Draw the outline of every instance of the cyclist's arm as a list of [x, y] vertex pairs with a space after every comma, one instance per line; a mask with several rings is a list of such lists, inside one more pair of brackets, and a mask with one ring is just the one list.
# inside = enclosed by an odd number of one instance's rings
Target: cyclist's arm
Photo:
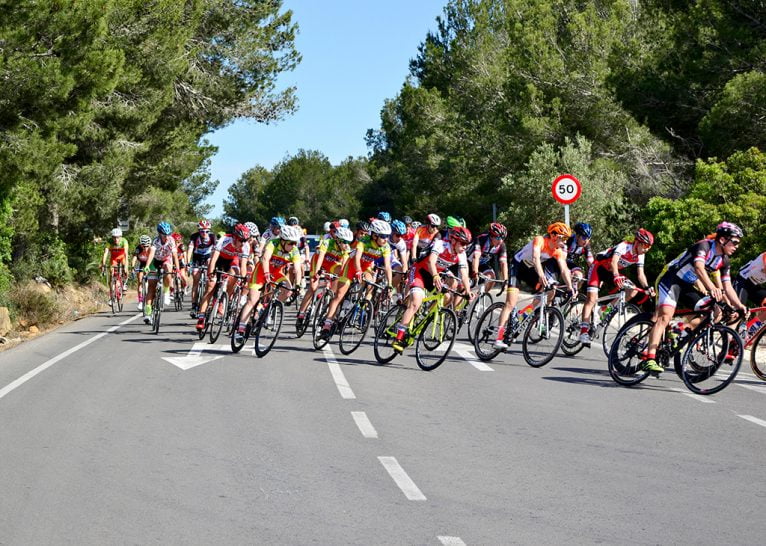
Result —
[[704, 260], [697, 260], [693, 263], [693, 267], [698, 278], [704, 287], [711, 295], [715, 300], [720, 300], [722, 296], [722, 290], [716, 286], [710, 278], [705, 268]]
[[557, 261], [559, 265], [559, 269], [561, 273], [570, 292], [574, 292], [571, 275], [569, 268], [566, 262], [566, 253], [562, 253], [557, 257]]
[[389, 287], [393, 284], [392, 281], [391, 254], [385, 254], [384, 257], [384, 268], [387, 281]]
[[190, 240], [186, 254], [186, 262], [190, 264], [192, 260], [193, 251], [195, 250], [194, 239]]
[[610, 267], [611, 271], [614, 276], [620, 276], [621, 274], [619, 270], [619, 261], [622, 255], [615, 250], [611, 259], [610, 263]]
[[215, 269], [218, 259], [220, 255], [220, 250], [214, 250], [213, 254], [210, 259], [207, 270], [209, 280], [214, 278]]
[[402, 272], [405, 273], [408, 271], [409, 267], [409, 251], [405, 243], [404, 250], [400, 252], [401, 256]]
[[264, 276], [268, 281], [270, 272], [270, 260], [272, 256], [273, 252], [273, 246], [267, 246], [262, 253], [260, 260], [262, 271], [263, 269]]
[[476, 251], [472, 254], [472, 258], [470, 264], [472, 276], [475, 277], [478, 275], [480, 258], [480, 252]]
[[747, 312], [747, 308], [745, 304], [740, 300], [730, 281], [723, 281], [723, 290], [731, 306], [745, 313]]
[[470, 282], [468, 270], [468, 267], [463, 267], [459, 269], [463, 286], [463, 291], [466, 295], [471, 296], [470, 286]]
[[324, 260], [326, 253], [326, 249], [322, 248], [324, 249], [319, 250], [315, 264], [312, 264], [312, 267], [310, 271], [310, 274], [312, 277], [318, 273]]
[[544, 271], [542, 266], [541, 259], [541, 246], [533, 245], [532, 252], [532, 256], [533, 260], [534, 268], [540, 280], [544, 284], [546, 284], [546, 279]]
[[105, 268], [106, 264], [107, 258], [110, 252], [108, 246], [104, 249], [104, 251], [101, 262], [101, 267], [102, 269]]
[[156, 251], [156, 248], [153, 244], [150, 248], [148, 256], [147, 255], [146, 267], [149, 267], [153, 262]]
[[175, 247], [173, 247], [172, 252], [172, 256], [174, 264], [176, 270], [180, 270], [180, 265], [178, 257], [178, 253]]
[[412, 257], [413, 260], [417, 259], [418, 253], [418, 245], [420, 237], [419, 238], [419, 233], [416, 231], [414, 235], [412, 240], [412, 244], [410, 248]]
[[641, 265], [637, 265], [637, 276], [638, 282], [640, 287], [645, 290], [649, 288], [649, 284], [646, 277], [644, 267]]

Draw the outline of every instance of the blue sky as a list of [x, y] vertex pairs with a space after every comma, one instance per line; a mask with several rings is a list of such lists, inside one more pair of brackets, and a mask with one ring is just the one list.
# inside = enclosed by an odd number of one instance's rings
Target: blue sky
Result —
[[211, 175], [221, 183], [208, 201], [215, 207], [212, 216], [222, 215], [222, 204], [228, 188], [243, 172], [258, 164], [270, 169], [287, 155], [293, 155], [301, 148], [321, 151], [335, 165], [348, 157], [368, 154], [364, 139], [367, 129], [379, 127], [380, 112], [385, 99], [395, 97], [408, 74], [409, 61], [416, 56], [418, 46], [425, 38], [428, 31], [436, 29], [436, 19], [448, 0], [284, 0], [284, 9], [291, 9], [300, 28], [295, 45], [304, 58], [295, 71], [279, 76], [279, 87], [297, 86], [298, 111], [282, 121], [268, 125], [241, 120], [205, 137], [220, 149], [212, 160]]

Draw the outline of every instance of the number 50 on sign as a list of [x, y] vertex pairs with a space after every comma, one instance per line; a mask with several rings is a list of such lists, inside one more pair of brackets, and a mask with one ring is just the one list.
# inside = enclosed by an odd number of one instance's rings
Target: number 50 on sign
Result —
[[580, 198], [582, 191], [582, 186], [579, 180], [571, 174], [562, 174], [553, 181], [551, 192], [555, 200], [564, 205], [570, 205]]

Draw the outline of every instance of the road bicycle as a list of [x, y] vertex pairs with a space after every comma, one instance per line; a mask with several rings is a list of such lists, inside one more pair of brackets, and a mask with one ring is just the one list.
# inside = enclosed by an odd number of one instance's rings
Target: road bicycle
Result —
[[338, 322], [339, 340], [339, 347], [342, 354], [348, 355], [354, 352], [361, 344], [374, 318], [375, 309], [371, 300], [367, 298], [368, 289], [372, 289], [371, 298], [380, 301], [377, 294], [386, 294], [388, 290], [387, 286], [367, 280], [363, 280], [362, 290], [355, 290], [351, 297], [344, 300], [341, 309], [341, 315]]
[[500, 279], [479, 273], [477, 276], [478, 280], [478, 286], [477, 295], [474, 301], [470, 306], [468, 313], [467, 324], [467, 335], [469, 340], [473, 343], [476, 329], [480, 319], [489, 307], [494, 303], [488, 287], [495, 283], [499, 283], [500, 286], [496, 295], [498, 297], [502, 295], [507, 282], [506, 280]]
[[228, 308], [229, 297], [227, 291], [228, 283], [228, 279], [236, 275], [220, 270], [215, 270], [216, 280], [213, 295], [205, 312], [203, 328], [197, 331], [198, 336], [200, 340], [204, 339], [206, 335], [209, 335], [209, 343], [212, 344], [217, 340], [223, 328]]
[[[145, 294], [148, 293], [148, 280], [156, 280], [154, 291], [154, 295], [151, 318], [151, 325], [153, 334], [158, 334], [161, 320], [161, 316], [164, 309], [164, 300], [162, 292], [163, 288], [163, 284], [161, 272], [155, 270], [147, 273], [143, 276], [146, 282], [145, 289]], [[145, 296], [144, 302], [146, 302], [146, 294]]]
[[191, 310], [190, 313], [191, 318], [196, 318], [196, 315], [199, 308], [199, 305], [204, 296], [207, 285], [207, 267], [205, 266], [192, 265], [190, 269], [191, 279], [197, 269], [201, 270], [197, 286], [196, 292], [192, 294]]
[[[458, 321], [455, 312], [444, 304], [448, 293], [456, 297], [469, 298], [466, 295], [443, 286], [440, 291], [433, 290], [424, 298], [420, 307], [410, 323], [404, 342], [408, 346], [414, 342], [416, 362], [422, 370], [432, 371], [443, 363], [452, 349], [458, 330]], [[381, 364], [388, 364], [399, 354], [392, 346], [397, 337], [397, 328], [407, 307], [409, 297], [389, 310], [376, 331], [373, 346], [376, 361]]]
[[[642, 293], [647, 292], [636, 287], [631, 283], [626, 281], [621, 289], [614, 293], [598, 298], [591, 315], [589, 335], [592, 341], [600, 340], [604, 354], [608, 357], [610, 348], [619, 329], [630, 319], [641, 312], [640, 308], [635, 304], [626, 302], [626, 291], [635, 289]], [[584, 293], [562, 307], [565, 325], [561, 348], [562, 352], [569, 356], [574, 356], [585, 347], [580, 340], [582, 316], [582, 312], [586, 297]]]
[[109, 273], [109, 302], [112, 313], [120, 312], [123, 310], [125, 291], [127, 280], [127, 273], [123, 264], [119, 263], [114, 266], [110, 266]]
[[173, 290], [173, 299], [174, 307], [176, 311], [180, 311], [183, 309], [184, 293], [182, 286], [181, 273], [178, 271], [174, 271], [173, 274], [172, 284]]
[[[297, 338], [301, 338], [305, 333], [310, 325], [314, 325], [314, 319], [323, 307], [323, 301], [329, 299], [328, 306], [333, 294], [330, 285], [339, 276], [325, 272], [321, 272], [318, 277], [318, 283], [317, 290], [312, 294], [312, 298], [309, 305], [306, 310], [302, 320], [296, 319], [296, 332]], [[327, 306], [324, 306], [325, 312]]]
[[[689, 390], [696, 394], [707, 395], [718, 392], [730, 384], [736, 376], [742, 361], [744, 350], [742, 340], [735, 330], [724, 324], [734, 312], [728, 305], [716, 302], [698, 310], [678, 310], [673, 317], [702, 317], [700, 322], [694, 329], [686, 328], [672, 335], [665, 335], [656, 352], [656, 361], [666, 369], [672, 360], [675, 371]], [[642, 369], [651, 330], [654, 325], [652, 313], [640, 313], [628, 321], [619, 331], [611, 348], [608, 361], [610, 375], [616, 383], [626, 386], [638, 385], [649, 376], [650, 372]], [[724, 322], [716, 321], [716, 309], [720, 309]]]
[[291, 288], [289, 284], [284, 281], [277, 282], [269, 281], [265, 286], [259, 302], [253, 307], [253, 311], [247, 319], [243, 336], [239, 338], [236, 334], [236, 328], [232, 329], [231, 346], [234, 353], [239, 352], [250, 337], [254, 337], [254, 353], [259, 358], [267, 355], [273, 347], [281, 329], [284, 313], [284, 304], [279, 298], [280, 291], [287, 291], [292, 296], [299, 288]]
[[[743, 341], [745, 350], [750, 349], [750, 363], [753, 373], [760, 379], [766, 381], [766, 322], [761, 323], [756, 317], [752, 322], [747, 319], [740, 321], [737, 331]], [[759, 307], [750, 309], [750, 316], [766, 311], [766, 307]]]
[[[570, 299], [566, 289], [554, 284], [533, 295], [532, 306], [521, 310], [525, 313], [511, 313], [503, 339], [506, 344], [511, 346], [518, 336], [522, 336], [522, 352], [526, 363], [533, 367], [542, 367], [553, 359], [562, 343], [564, 319], [560, 307]], [[500, 315], [505, 304], [504, 302], [496, 302], [487, 309], [479, 320], [475, 333], [474, 342], [475, 352], [480, 359], [486, 361], [494, 359], [501, 351], [493, 346], [499, 330]]]

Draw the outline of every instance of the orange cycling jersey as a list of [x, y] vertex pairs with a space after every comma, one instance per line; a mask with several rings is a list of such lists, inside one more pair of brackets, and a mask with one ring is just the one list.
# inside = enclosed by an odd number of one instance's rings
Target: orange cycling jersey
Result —
[[129, 250], [129, 248], [127, 240], [121, 237], [119, 241], [116, 245], [109, 244], [107, 248], [110, 254], [111, 265], [114, 266], [120, 263], [126, 263]]

